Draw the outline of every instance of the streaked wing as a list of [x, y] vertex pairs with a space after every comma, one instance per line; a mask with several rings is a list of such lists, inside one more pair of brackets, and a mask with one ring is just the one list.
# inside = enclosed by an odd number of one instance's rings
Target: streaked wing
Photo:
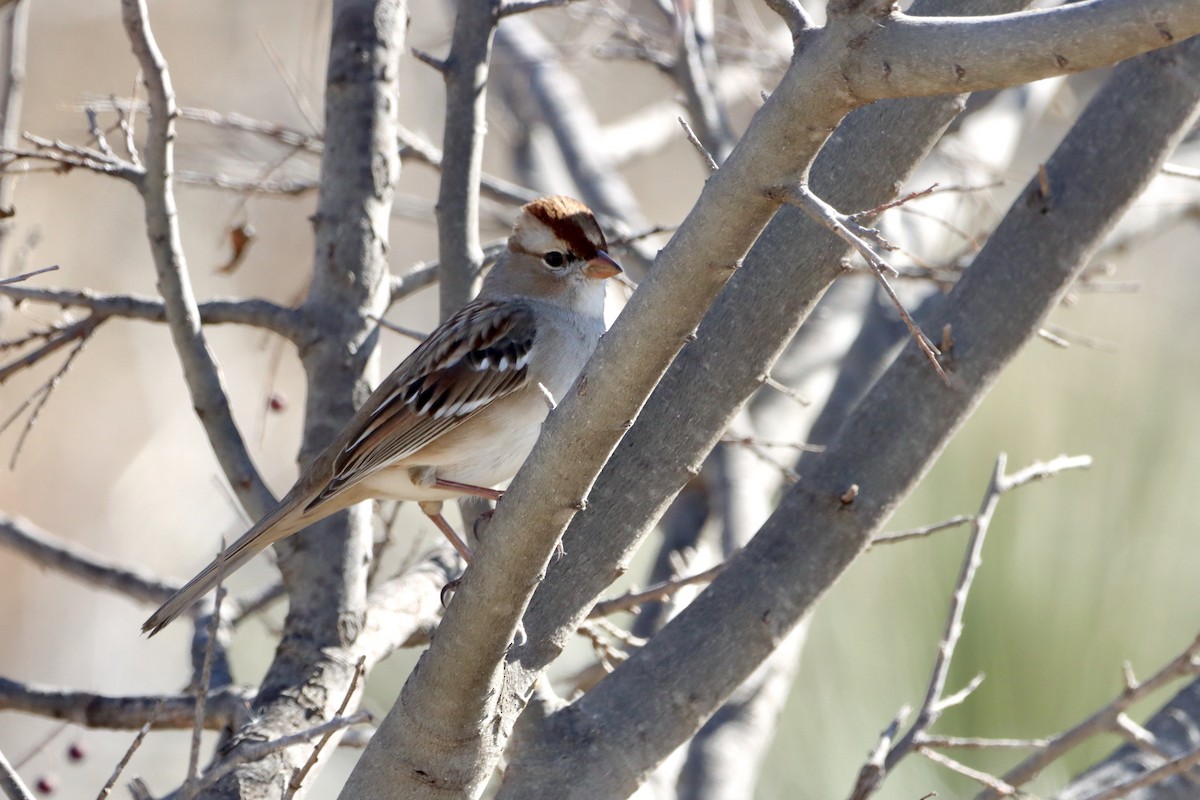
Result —
[[442, 325], [387, 377], [362, 407], [341, 438], [342, 448], [333, 461], [333, 477], [307, 506], [307, 510], [386, 465], [415, 452], [468, 419], [493, 402], [522, 388], [528, 381], [528, 358], [536, 337], [532, 310], [520, 301], [483, 301], [468, 304]]

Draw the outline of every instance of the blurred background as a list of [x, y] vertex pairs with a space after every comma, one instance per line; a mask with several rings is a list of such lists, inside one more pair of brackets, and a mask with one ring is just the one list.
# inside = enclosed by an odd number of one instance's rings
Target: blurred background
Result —
[[[1013, 493], [1000, 502], [947, 688], [954, 691], [981, 671], [987, 678], [966, 704], [947, 713], [935, 732], [967, 736], [1040, 737], [1072, 725], [1120, 692], [1123, 661], [1145, 676], [1187, 645], [1196, 634], [1200, 598], [1193, 589], [1200, 548], [1190, 496], [1200, 468], [1200, 296], [1195, 275], [1197, 183], [1166, 175], [1157, 180], [1098, 255], [1092, 276], [1050, 319], [1066, 348], [1038, 339], [1027, 348], [888, 526], [894, 531], [976, 511], [998, 452], [1008, 452], [1010, 471], [1064, 453], [1093, 455], [1096, 465]], [[112, 559], [180, 580], [245, 526], [191, 409], [165, 326], [118, 320], [106, 323], [76, 359], [19, 449], [24, 417], [0, 435], [0, 509]], [[820, 605], [756, 795], [761, 800], [838, 797], [847, 794], [869, 749], [902, 704], [920, 704], [967, 536], [963, 529], [867, 552]], [[240, 114], [319, 134], [329, 8], [321, 1], [159, 0], [150, 12], [181, 105]], [[0, 550], [0, 675], [23, 682], [113, 694], [178, 693], [189, 679], [188, 630], [179, 625], [148, 641], [138, 631], [149, 609], [85, 587]], [[884, 224], [905, 266], [962, 263], [1071, 123], [1102, 76], [1086, 75], [1006, 92], [949, 136], [908, 188], [939, 182], [987, 189], [944, 193], [888, 213]], [[707, 173], [675, 123], [677, 89], [660, 71], [622, 50], [612, 31], [629, 10], [645, 19], [644, 47], [670, 34], [653, 7], [585, 3], [534, 18], [582, 86], [628, 182], [647, 225], [671, 226], [683, 219]], [[13, 226], [3, 244], [3, 275], [55, 264], [35, 285], [152, 295], [155, 288], [138, 195], [121, 181], [76, 170], [67, 175], [41, 172], [16, 179]], [[185, 186], [178, 192], [186, 253], [197, 297], [258, 296], [289, 304], [302, 298], [310, 271], [312, 191], [286, 197]], [[40, 0], [32, 4], [22, 130], [76, 144], [88, 141], [83, 105], [130, 95], [137, 75], [115, 2]], [[208, 327], [238, 419], [267, 480], [281, 494], [293, 481], [303, 405], [302, 374], [291, 346], [252, 329]], [[30, 784], [46, 778], [62, 797], [94, 797], [133, 738], [133, 732], [92, 731], [13, 713], [1, 713], [0, 747]], [[717, 55], [733, 75], [723, 96], [739, 131], [787, 62], [789, 41], [776, 20], [750, 0], [720, 0]], [[185, 121], [177, 145], [179, 168], [242, 180], [316, 181], [318, 161], [262, 138]], [[392, 223], [390, 261], [397, 275], [437, 256], [432, 212], [438, 174], [422, 164], [405, 162]], [[410, 56], [402, 64], [402, 125], [440, 145], [444, 97], [440, 76]], [[126, 770], [161, 793], [185, 777], [189, 732], [151, 734]], [[975, 785], [914, 755], [885, 783], [881, 798], [973, 795]], [[494, 91], [485, 169], [517, 179], [519, 148], [533, 139], [527, 121], [502, 105]], [[257, 684], [272, 655], [278, 610], [240, 628], [232, 651], [235, 681]], [[407, 46], [444, 56], [452, 18], [449, 4], [416, 0]], [[381, 714], [389, 708], [416, 655], [403, 652], [372, 672], [364, 707]], [[7, 342], [62, 317], [58, 308], [0, 300], [0, 338]], [[0, 417], [7, 417], [52, 374], [62, 355], [0, 385]], [[398, 325], [428, 332], [437, 319], [436, 286], [412, 296], [388, 315]], [[1100, 739], [1047, 772], [1033, 789], [1056, 787], [1117, 743]], [[333, 797], [359, 751], [340, 750], [309, 796]], [[484, 201], [485, 241], [505, 236], [514, 208]], [[437, 534], [415, 516], [399, 523], [402, 552]], [[263, 559], [233, 579], [235, 591], [265, 584], [274, 569]], [[255, 239], [231, 271], [230, 230], [251, 227]], [[1002, 773], [1013, 753], [963, 755], [972, 765]], [[396, 364], [414, 342], [388, 332], [383, 364]], [[592, 660], [582, 643], [553, 674], [569, 676]], [[819, 400], [828, 371], [795, 387]], [[653, 538], [629, 583], [640, 582], [657, 543]], [[903, 285], [914, 302], [931, 284], [914, 280]], [[496, 70], [521, 70], [498, 52]], [[1175, 161], [1200, 165], [1186, 145]], [[631, 142], [633, 121], [647, 125]]]

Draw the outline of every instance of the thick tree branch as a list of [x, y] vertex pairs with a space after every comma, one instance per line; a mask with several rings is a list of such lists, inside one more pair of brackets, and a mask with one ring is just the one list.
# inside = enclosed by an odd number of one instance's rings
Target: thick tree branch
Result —
[[[698, 331], [697, 339], [681, 353], [641, 413], [628, 439], [619, 446], [590, 494], [592, 507], [574, 519], [563, 543], [573, 557], [554, 562], [524, 621], [531, 642], [516, 653], [523, 674], [515, 685], [527, 688], [564, 647], [595, 600], [616, 574], [623, 572], [646, 533], [723, 434], [743, 401], [766, 381], [773, 364], [829, 285], [842, 271], [845, 244], [795, 208], [784, 208], [775, 216]], [[845, 208], [871, 208], [889, 200], [962, 106], [962, 98], [949, 97], [910, 101], [885, 101], [854, 113], [841, 126], [812, 169], [811, 185], [832, 203]], [[924, 12], [984, 11], [1012, 9], [1020, 0], [983, 5], [974, 0], [920, 4]], [[691, 388], [703, 380], [708, 390], [701, 396]], [[714, 377], [708, 365], [722, 363], [721, 375]]]
[[150, 29], [145, 0], [122, 0], [122, 18], [146, 85], [151, 114], [142, 154], [146, 170], [137, 184], [144, 200], [146, 226], [167, 318], [194, 407], [230, 485], [251, 517], [259, 517], [274, 505], [274, 498], [255, 467], [232, 415], [219, 369], [204, 337], [182, 248], [173, 185], [176, 102], [167, 66]]
[[[10, 9], [3, 11], [4, 19], [2, 27], [4, 61], [0, 68], [0, 148], [15, 148], [20, 140], [21, 112], [26, 76], [27, 31], [30, 0], [19, 0]], [[11, 176], [0, 174], [0, 256], [4, 255], [6, 241], [13, 227], [13, 209], [14, 180]], [[4, 274], [7, 265], [0, 262], [0, 275]]]
[[[330, 54], [326, 80], [325, 137], [315, 228], [313, 281], [301, 310], [320, 334], [308, 337], [299, 347], [308, 389], [301, 461], [310, 459], [336, 435], [368, 393], [377, 376], [377, 320], [387, 308], [391, 288], [386, 261], [388, 225], [399, 167], [397, 142], [398, 74], [407, 14], [401, 0], [335, 0], [332, 11]], [[306, 730], [334, 718], [353, 684], [360, 653], [355, 651], [367, 615], [366, 579], [371, 550], [372, 516], [369, 504], [359, 504], [275, 545], [290, 603], [282, 638], [258, 694], [255, 719], [239, 733], [234, 746], [221, 752], [211, 771], [236, 762], [234, 770], [203, 790], [201, 797], [260, 796], [279, 797], [312, 755], [310, 746], [288, 747], [251, 762], [242, 762], [241, 750]], [[362, 691], [359, 684], [348, 704], [353, 709]]]
[[[722, 169], [709, 179], [695, 207], [657, 259], [651, 277], [641, 284], [574, 387], [546, 422], [533, 453], [505, 496], [422, 665], [409, 679], [391, 713], [384, 720], [343, 792], [344, 797], [364, 796], [372, 786], [390, 785], [419, 797], [452, 786], [465, 797], [489, 775], [507, 731], [483, 722], [496, 716], [503, 672], [501, 665], [529, 599], [565, 527], [582, 507], [595, 477], [675, 355], [690, 339], [705, 312], [778, 206], [765, 192], [783, 177], [802, 174], [832, 128], [850, 109], [843, 94], [828, 81], [809, 81], [808, 76], [836, 54], [825, 49], [844, 45], [831, 36], [800, 53], [781, 84], [757, 115]], [[434, 718], [444, 756], [436, 761], [415, 760], [433, 734], [427, 727]], [[803, 108], [805, 125], [799, 133], [793, 123]]]
[[[975, 262], [952, 291], [933, 329], [951, 326], [955, 342], [949, 366], [954, 389], [930, 380], [917, 349], [910, 345], [853, 412], [838, 439], [822, 454], [814, 455], [802, 482], [789, 490], [769, 522], [703, 594], [655, 638], [580, 700], [554, 715], [541, 745], [556, 753], [554, 784], [565, 797], [581, 796], [570, 788], [584, 786], [591, 797], [629, 793], [649, 770], [695, 730], [781, 640], [866, 545], [898, 501], [914, 486], [944, 445], [1069, 286], [1114, 220], [1129, 206], [1193, 122], [1200, 97], [1200, 40], [1120, 66], [1046, 165], [1050, 196], [1036, 179], [1022, 193]], [[721, 669], [688, 670], [700, 657], [713, 664], [713, 642], [721, 642]], [[624, 745], [634, 737], [642, 745], [634, 751]], [[524, 782], [526, 793], [540, 783]]]
[[441, 179], [437, 204], [439, 255], [439, 278], [441, 319], [445, 319], [464, 305], [477, 293], [484, 258], [479, 238], [479, 190], [486, 119], [486, 95], [491, 47], [500, 6], [499, 0], [463, 0], [458, 6], [449, 54], [442, 70], [446, 85], [446, 117], [444, 131]]
[[1104, 66], [1200, 34], [1200, 6], [1190, 0], [1149, 0], [1133, 3], [1116, 0], [1089, 0], [1000, 16], [973, 18], [923, 18], [894, 14], [883, 21], [848, 58], [845, 72], [848, 90], [865, 99], [925, 95], [1001, 88]]

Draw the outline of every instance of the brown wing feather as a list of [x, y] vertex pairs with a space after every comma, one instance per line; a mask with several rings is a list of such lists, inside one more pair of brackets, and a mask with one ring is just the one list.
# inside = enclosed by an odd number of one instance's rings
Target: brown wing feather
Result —
[[523, 302], [511, 301], [477, 301], [464, 307], [426, 339], [372, 394], [343, 434], [340, 449], [333, 463], [334, 476], [306, 507], [307, 511], [382, 467], [411, 454], [464, 422], [494, 401], [524, 387], [528, 380], [528, 357], [534, 343], [535, 329], [532, 311]]

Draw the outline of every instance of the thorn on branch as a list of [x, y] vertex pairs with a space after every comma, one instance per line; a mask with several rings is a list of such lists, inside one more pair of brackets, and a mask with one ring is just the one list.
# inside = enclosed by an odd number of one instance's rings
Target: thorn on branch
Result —
[[412, 48], [412, 55], [419, 61], [431, 67], [440, 73], [445, 75], [448, 69], [446, 61], [440, 59], [425, 51], [416, 48]]
[[684, 131], [687, 139], [700, 155], [709, 171], [710, 174], [714, 174], [718, 171], [719, 167], [715, 160], [705, 147], [689, 123], [681, 116], [677, 118]]

